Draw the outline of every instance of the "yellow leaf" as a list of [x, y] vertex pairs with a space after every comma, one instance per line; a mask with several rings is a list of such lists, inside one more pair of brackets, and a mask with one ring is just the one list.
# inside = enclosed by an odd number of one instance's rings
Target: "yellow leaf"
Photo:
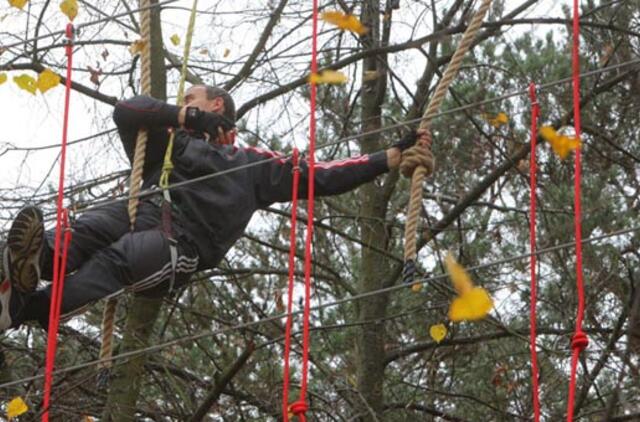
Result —
[[493, 302], [486, 290], [480, 287], [473, 287], [471, 290], [454, 299], [449, 308], [449, 319], [456, 322], [466, 320], [471, 321], [483, 319], [493, 307]]
[[129, 49], [130, 53], [134, 56], [140, 54], [147, 43], [144, 40], [140, 39], [135, 41], [130, 44]]
[[19, 9], [23, 9], [23, 8], [28, 1], [29, 0], [8, 0], [9, 4], [14, 7]]
[[20, 88], [25, 90], [35, 95], [37, 88], [36, 82], [34, 78], [26, 74], [22, 74], [18, 76], [14, 76], [13, 80]]
[[416, 283], [411, 286], [411, 288], [412, 292], [417, 293], [418, 293], [422, 290], [423, 286], [423, 284], [421, 283]]
[[438, 343], [439, 343], [445, 338], [447, 334], [447, 330], [444, 324], [437, 324], [431, 326], [429, 332], [432, 339]]
[[445, 263], [446, 269], [452, 281], [454, 287], [459, 295], [461, 295], [469, 291], [473, 288], [473, 284], [471, 279], [469, 275], [464, 268], [464, 267], [459, 264], [451, 254], [447, 254], [445, 258]]
[[499, 112], [495, 117], [491, 117], [487, 116], [486, 118], [489, 123], [496, 128], [498, 128], [503, 125], [507, 124], [509, 122], [509, 118], [508, 117], [504, 112]]
[[203, 48], [199, 50], [199, 54], [206, 55], [210, 54], [209, 53], [209, 50], [207, 48]]
[[72, 22], [78, 13], [78, 5], [77, 0], [65, 0], [60, 3], [60, 9], [64, 15], [65, 14]]
[[174, 46], [178, 46], [179, 45], [181, 41], [179, 36], [177, 34], [173, 34], [170, 38], [170, 40]]
[[575, 137], [571, 137], [566, 135], [558, 134], [555, 129], [549, 126], [542, 126], [538, 133], [550, 144], [553, 151], [558, 155], [561, 160], [564, 160], [570, 153], [570, 152], [580, 148], [581, 144], [580, 140]]
[[7, 406], [7, 418], [10, 420], [23, 414], [28, 411], [28, 407], [21, 397], [16, 397], [9, 402]]
[[7, 74], [5, 73], [0, 73], [0, 85], [4, 83], [5, 81], [6, 83], [7, 78]]
[[40, 73], [37, 82], [37, 88], [43, 93], [56, 86], [60, 83], [60, 76], [53, 72], [49, 69], [45, 69], [44, 71]]
[[449, 317], [452, 321], [475, 320], [484, 318], [493, 307], [493, 302], [486, 290], [480, 287], [474, 287], [471, 278], [464, 268], [455, 260], [451, 254], [448, 254], [445, 259], [445, 265], [454, 287], [458, 294], [451, 304], [449, 310]]
[[228, 57], [230, 53], [230, 49], [226, 48], [225, 48], [223, 52], [223, 56], [224, 58]]
[[337, 11], [328, 11], [322, 13], [321, 18], [325, 21], [338, 27], [343, 30], [347, 30], [361, 35], [365, 34], [369, 30], [353, 15], [349, 14], [345, 14], [341, 12]]
[[341, 72], [336, 71], [332, 70], [325, 70], [318, 74], [314, 73], [309, 76], [309, 82], [317, 84], [339, 84], [346, 83], [348, 79], [346, 75]]

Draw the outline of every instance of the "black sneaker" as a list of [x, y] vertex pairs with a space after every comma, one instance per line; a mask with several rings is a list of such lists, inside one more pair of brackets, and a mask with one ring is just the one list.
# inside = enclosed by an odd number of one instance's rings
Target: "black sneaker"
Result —
[[44, 241], [44, 232], [43, 217], [41, 211], [34, 206], [25, 206], [16, 216], [8, 233], [7, 246], [3, 255], [3, 263], [6, 277], [9, 281], [12, 288], [23, 293], [29, 293], [35, 290], [40, 279], [40, 256]]
[[[26, 301], [26, 295], [18, 291], [13, 289], [10, 281], [6, 276], [6, 271], [4, 265], [0, 265], [0, 333], [9, 328], [15, 327], [21, 324], [17, 321], [24, 308]], [[8, 252], [8, 248], [5, 247], [3, 253], [3, 263], [7, 261]]]

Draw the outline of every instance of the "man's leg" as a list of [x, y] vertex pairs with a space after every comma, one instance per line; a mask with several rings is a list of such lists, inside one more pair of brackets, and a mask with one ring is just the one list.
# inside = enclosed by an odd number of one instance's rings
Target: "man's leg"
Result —
[[[128, 290], [139, 291], [158, 287], [168, 289], [172, 273], [169, 242], [164, 234], [158, 230], [150, 230], [140, 232], [128, 233], [112, 245], [96, 252], [74, 273], [66, 277], [63, 293], [61, 315], [65, 316], [80, 312], [87, 305], [97, 300]], [[48, 287], [31, 294], [25, 307], [23, 314], [16, 318], [12, 326], [16, 326], [25, 321], [36, 320], [45, 328], [48, 324], [49, 306], [52, 288]], [[196, 251], [185, 242], [178, 242], [178, 258], [176, 272], [176, 285], [184, 284], [197, 267], [198, 259]]]

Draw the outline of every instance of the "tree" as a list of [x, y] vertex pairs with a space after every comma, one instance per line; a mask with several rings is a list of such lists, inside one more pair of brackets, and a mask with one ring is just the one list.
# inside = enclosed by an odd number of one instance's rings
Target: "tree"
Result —
[[[548, 18], [533, 0], [517, 3], [496, 1], [446, 100], [442, 110], [463, 109], [436, 117], [433, 128], [436, 171], [425, 185], [419, 259], [420, 272], [431, 278], [419, 294], [399, 286], [408, 181], [392, 172], [356, 192], [319, 201], [314, 222], [314, 305], [345, 301], [313, 312], [309, 403], [311, 420], [410, 421], [528, 420], [532, 414], [528, 336], [530, 295], [528, 269], [529, 210], [528, 166], [530, 104], [525, 91], [530, 81], [540, 84], [541, 123], [567, 128], [572, 122], [571, 84], [541, 85], [570, 76], [569, 9], [554, 8]], [[637, 317], [638, 231], [592, 241], [594, 237], [637, 226], [640, 149], [637, 139], [638, 65], [624, 65], [638, 55], [638, 5], [633, 1], [611, 2], [588, 1], [582, 5], [582, 72], [606, 70], [582, 79], [583, 161], [583, 229], [587, 311], [585, 325], [591, 344], [581, 357], [575, 414], [582, 418], [628, 420], [638, 417], [637, 352], [627, 346]], [[251, 323], [280, 313], [286, 285], [289, 207], [282, 204], [259, 213], [243, 239], [230, 251], [220, 268], [198, 275], [198, 281], [164, 302], [155, 325], [152, 344], [205, 332], [215, 333], [146, 354], [142, 376], [125, 369], [124, 385], [140, 387], [139, 399], [126, 402], [129, 419], [182, 420], [206, 414], [213, 420], [280, 420], [283, 322]], [[319, 66], [343, 71], [351, 77], [345, 86], [318, 86], [319, 144], [318, 158], [326, 160], [375, 151], [391, 143], [403, 131], [389, 126], [420, 116], [476, 6], [473, 1], [420, 2], [338, 1], [321, 6], [356, 14], [370, 30], [362, 37], [321, 25]], [[307, 135], [310, 16], [309, 2], [283, 1], [275, 2], [210, 2], [201, 6], [189, 71], [190, 82], [216, 83], [230, 88], [238, 104], [242, 143], [289, 152], [295, 142], [302, 150]], [[573, 239], [573, 170], [571, 158], [561, 162], [544, 143], [539, 144], [538, 222], [539, 266], [538, 346], [541, 371], [541, 401], [545, 420], [562, 420], [566, 408], [569, 346], [576, 310], [574, 254], [570, 244]], [[110, 128], [110, 103], [136, 91], [139, 62], [125, 50], [138, 36], [135, 10], [82, 31], [77, 40], [76, 95], [92, 106], [94, 133]], [[127, 168], [112, 131], [72, 146], [70, 196], [78, 208], [120, 194]], [[442, 266], [443, 252], [451, 250], [465, 267], [482, 266], [471, 272], [476, 282], [491, 291], [496, 307], [490, 318], [478, 323], [452, 324], [445, 317], [453, 293]], [[53, 413], [65, 419], [100, 415], [125, 401], [95, 388], [95, 368], [87, 367], [56, 376]], [[10, 75], [51, 68], [60, 73], [64, 62], [61, 42], [50, 37], [1, 50], [0, 72]], [[58, 365], [64, 367], [96, 359], [99, 305], [63, 328]], [[14, 380], [35, 374], [43, 354], [43, 337], [39, 330], [24, 329], [0, 338]], [[30, 4], [29, 14], [2, 6], [0, 14], [19, 30], [2, 32], [3, 45], [47, 34], [63, 20], [47, 2]], [[0, 215], [5, 229], [12, 214], [29, 198], [50, 211], [53, 205], [48, 173], [35, 181], [16, 183], [17, 177], [4, 180]], [[186, 24], [185, 12], [169, 3], [162, 8], [163, 57], [171, 100], [181, 58], [167, 38]], [[41, 157], [54, 158], [54, 149], [31, 151], [29, 145], [2, 144], [0, 159], [28, 163]], [[79, 19], [95, 20], [127, 10], [123, 4], [82, 4]], [[450, 333], [440, 344], [429, 338], [428, 326], [444, 321]], [[17, 385], [34, 409], [38, 407], [39, 383]], [[501, 111], [509, 117], [505, 125], [490, 121]], [[300, 366], [293, 364], [292, 373], [295, 388]], [[297, 336], [292, 357], [297, 358], [301, 347]], [[518, 91], [526, 94], [501, 99], [501, 95]], [[332, 143], [349, 136], [359, 136], [355, 141]], [[0, 85], [0, 97], [11, 84]], [[397, 288], [375, 296], [381, 288]]]

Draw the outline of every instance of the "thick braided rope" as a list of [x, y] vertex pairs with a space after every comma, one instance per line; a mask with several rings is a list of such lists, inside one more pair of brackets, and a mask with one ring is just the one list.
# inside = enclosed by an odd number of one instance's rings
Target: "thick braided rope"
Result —
[[[449, 86], [457, 74], [461, 66], [463, 57], [469, 49], [482, 24], [485, 15], [491, 4], [491, 0], [484, 0], [473, 17], [470, 24], [463, 35], [462, 39], [449, 64], [438, 84], [420, 123], [420, 129], [426, 129], [429, 134], [429, 140], [424, 146], [430, 149], [431, 145], [430, 123], [432, 116], [436, 114], [443, 101]], [[428, 173], [427, 169], [419, 165], [413, 173], [411, 184], [410, 199], [405, 230], [405, 242], [404, 255], [405, 263], [416, 259], [416, 243], [417, 229], [422, 199], [422, 184]]]
[[[137, 137], [130, 181], [128, 211], [132, 231], [135, 224], [137, 209], [139, 201], [138, 197], [141, 188], [143, 168], [145, 157], [147, 137], [147, 130], [140, 130]], [[151, 21], [150, 0], [140, 0], [141, 9], [140, 14], [140, 21], [142, 45], [140, 54], [141, 66], [141, 93], [148, 96], [151, 92], [151, 66], [150, 43]], [[103, 312], [101, 348], [99, 358], [105, 362], [99, 366], [104, 370], [110, 369], [113, 347], [113, 341], [114, 321], [117, 304], [117, 299], [113, 298], [107, 301]]]

